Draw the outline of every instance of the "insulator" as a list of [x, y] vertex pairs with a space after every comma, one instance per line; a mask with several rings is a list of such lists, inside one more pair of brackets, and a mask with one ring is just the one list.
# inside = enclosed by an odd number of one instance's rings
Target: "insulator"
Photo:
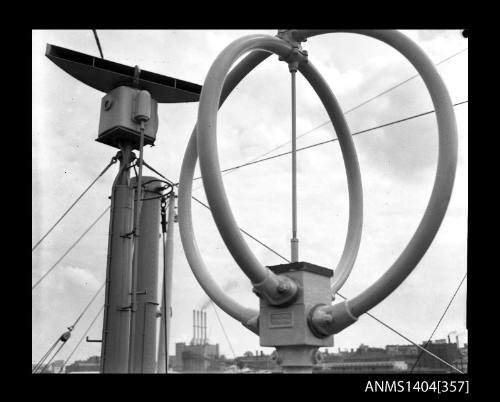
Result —
[[71, 332], [70, 331], [66, 331], [68, 332], [63, 333], [60, 338], [60, 341], [65, 342], [70, 338], [71, 334]]
[[143, 121], [145, 122], [149, 120], [151, 116], [151, 96], [149, 92], [145, 90], [141, 90], [136, 94], [134, 112], [133, 119], [139, 122]]

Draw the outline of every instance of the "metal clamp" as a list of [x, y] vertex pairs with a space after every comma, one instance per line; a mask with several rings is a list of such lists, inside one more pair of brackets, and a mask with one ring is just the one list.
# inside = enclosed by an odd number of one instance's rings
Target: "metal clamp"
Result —
[[[135, 229], [130, 232], [126, 233], [122, 235], [119, 236], [122, 238], [126, 238], [130, 239], [132, 236], [136, 236], [136, 232]], [[139, 237], [138, 235], [137, 237]]]
[[141, 70], [137, 64], [134, 69], [134, 75], [133, 82], [133, 86], [137, 88], [139, 87], [139, 78], [141, 71]]
[[285, 57], [279, 57], [279, 61], [284, 61], [288, 63], [290, 72], [296, 72], [300, 64], [308, 62], [308, 53], [306, 50], [302, 49], [301, 42], [305, 42], [307, 40], [299, 40], [296, 34], [298, 30], [284, 29], [282, 30], [278, 30], [278, 34], [275, 36], [290, 44], [292, 48], [291, 52]]

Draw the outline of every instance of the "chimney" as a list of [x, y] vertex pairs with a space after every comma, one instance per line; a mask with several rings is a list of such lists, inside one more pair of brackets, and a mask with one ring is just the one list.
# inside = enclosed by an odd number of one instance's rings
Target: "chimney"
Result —
[[458, 349], [459, 347], [459, 338], [457, 334], [456, 339], [456, 343]]
[[451, 344], [450, 336], [449, 333], [447, 337], [448, 339], [448, 344]]
[[195, 344], [196, 336], [196, 312], [197, 311], [193, 310], [193, 333], [192, 344]]
[[200, 333], [200, 315], [198, 309], [196, 312], [196, 339], [195, 344], [199, 345]]
[[207, 315], [206, 311], [204, 311], [202, 312], [204, 319], [203, 317], [204, 325], [203, 340], [203, 344], [206, 344], [207, 342]]
[[203, 327], [202, 318], [202, 314], [200, 310], [198, 310], [198, 342], [196, 343], [201, 344], [202, 342], [202, 337]]
[[196, 309], [195, 312], [195, 339], [194, 343], [196, 346], [199, 342], [199, 313]]
[[200, 309], [199, 313], [200, 327], [199, 340], [199, 344], [202, 344], [203, 342], [203, 313]]

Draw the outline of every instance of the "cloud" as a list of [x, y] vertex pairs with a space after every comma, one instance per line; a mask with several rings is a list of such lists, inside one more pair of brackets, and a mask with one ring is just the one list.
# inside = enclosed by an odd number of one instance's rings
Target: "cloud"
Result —
[[[236, 279], [230, 279], [222, 286], [222, 290], [224, 293], [228, 293], [235, 289], [239, 287], [239, 281]], [[205, 297], [205, 299], [202, 304], [201, 302], [200, 305], [199, 310], [205, 310], [209, 307], [211, 302], [213, 301], [207, 297]]]
[[419, 30], [418, 33], [418, 38], [423, 41], [431, 41], [436, 39], [437, 38], [448, 38], [453, 35], [456, 35], [456, 31], [444, 30]]

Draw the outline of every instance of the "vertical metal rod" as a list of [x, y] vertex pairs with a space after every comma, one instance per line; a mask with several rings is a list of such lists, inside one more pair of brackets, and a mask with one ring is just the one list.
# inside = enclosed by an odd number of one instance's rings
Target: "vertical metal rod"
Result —
[[142, 181], [144, 137], [144, 133], [145, 129], [144, 125], [144, 121], [140, 121], [140, 144], [139, 149], [140, 153], [139, 158], [139, 173], [137, 179], [137, 187], [136, 196], [137, 196], [134, 227], [134, 248], [132, 272], [131, 301], [131, 315], [130, 330], [129, 353], [128, 371], [131, 373], [133, 369], [133, 364], [135, 332], [135, 319], [137, 284], [138, 256], [139, 258], [138, 248], [140, 233], [140, 219], [142, 204]]
[[166, 237], [166, 231], [162, 231], [163, 257], [163, 274], [161, 295], [160, 318], [160, 329], [158, 343], [157, 366], [157, 373], [167, 373], [167, 361], [166, 350], [167, 348], [165, 344], [166, 342], [166, 312], [165, 308], [166, 302], [165, 277], [165, 259]]
[[176, 206], [175, 195], [173, 189], [170, 195], [169, 208], [167, 232], [167, 242], [165, 254], [166, 256], [166, 266], [165, 270], [166, 278], [165, 282], [166, 300], [166, 304], [165, 308], [166, 312], [166, 337], [165, 342], [166, 364], [166, 368], [168, 371], [169, 355], [169, 349], [168, 349], [171, 331], [171, 302], [172, 298], [173, 276], [174, 236], [175, 210]]
[[166, 373], [167, 369], [165, 339], [166, 341], [166, 312], [165, 308], [166, 304], [166, 291], [165, 287], [166, 273], [165, 271], [166, 263], [167, 217], [166, 206], [166, 200], [163, 198], [161, 202], [161, 222], [163, 262], [162, 279], [161, 301], [160, 312], [160, 328], [158, 349], [157, 362], [157, 373]]
[[298, 249], [297, 226], [297, 179], [296, 146], [296, 71], [291, 69], [291, 95], [292, 123], [292, 228], [291, 251], [291, 262], [298, 262]]
[[[160, 340], [160, 344], [158, 362], [159, 372], [168, 372], [169, 356], [169, 342], [171, 331], [171, 305], [172, 295], [173, 259], [175, 210], [176, 204], [174, 191], [172, 190], [169, 196], [167, 232], [165, 237], [165, 233], [163, 234], [164, 250], [164, 271], [162, 309], [162, 319], [164, 319], [162, 328], [164, 333], [164, 338]], [[160, 371], [163, 369], [162, 364], [165, 364], [164, 371]]]

